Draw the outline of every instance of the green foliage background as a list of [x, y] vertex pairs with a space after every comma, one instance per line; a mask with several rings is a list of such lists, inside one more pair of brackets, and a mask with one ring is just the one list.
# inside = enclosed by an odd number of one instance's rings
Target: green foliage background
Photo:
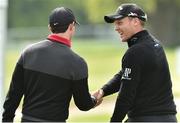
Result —
[[50, 13], [53, 9], [57, 7], [64, 6], [72, 9], [81, 25], [93, 24], [94, 25], [100, 24], [104, 24], [104, 15], [110, 14], [114, 13], [118, 6], [123, 3], [130, 3], [130, 2], [138, 4], [148, 15], [148, 19], [147, 26], [156, 37], [158, 36], [160, 40], [169, 46], [177, 47], [180, 43], [180, 17], [178, 12], [180, 11], [180, 4], [179, 0], [9, 0], [8, 13], [8, 27], [13, 28], [28, 27], [26, 28], [35, 27], [47, 27], [48, 23], [48, 17]]
[[[27, 29], [31, 28], [33, 33], [29, 34], [28, 40], [32, 40], [34, 35], [40, 35], [44, 34], [44, 32], [40, 32], [36, 34], [36, 30], [40, 29], [42, 27], [47, 27], [48, 23], [48, 17], [53, 9], [60, 6], [64, 6], [72, 9], [81, 25], [89, 25], [89, 27], [99, 25], [108, 26], [104, 23], [103, 16], [105, 15], [113, 13], [120, 4], [130, 2], [136, 3], [144, 9], [148, 15], [148, 19], [147, 26], [150, 31], [159, 39], [168, 46], [176, 47], [180, 45], [180, 17], [178, 12], [180, 11], [180, 0], [9, 0], [8, 13], [8, 30], [14, 29], [12, 33], [15, 35], [23, 35], [16, 30], [23, 28], [25, 33]], [[88, 64], [89, 70], [89, 87], [91, 92], [99, 88], [110, 79], [112, 78], [114, 74], [118, 72], [121, 67], [121, 59], [123, 55], [127, 48], [125, 44], [121, 44], [120, 42], [113, 42], [109, 40], [104, 41], [104, 39], [81, 39], [83, 38], [73, 41], [73, 49], [79, 54], [84, 57]], [[104, 107], [104, 109], [93, 109], [94, 111], [98, 110], [98, 114], [93, 112], [81, 113], [75, 109], [73, 102], [71, 105], [69, 122], [81, 122], [86, 121], [90, 122], [95, 121], [100, 122], [109, 121], [113, 108], [109, 110], [105, 110], [105, 108], [113, 106], [116, 98], [116, 95], [105, 98], [104, 103], [99, 107]], [[24, 43], [21, 45], [18, 39], [12, 39], [14, 41], [8, 40], [6, 44], [5, 59], [5, 94], [7, 92], [13, 71], [17, 60], [22, 50], [27, 44], [24, 38]], [[172, 48], [167, 47], [165, 49], [170, 67], [173, 84], [173, 91], [175, 95], [175, 99], [178, 99], [180, 97], [180, 93], [179, 89], [180, 85], [180, 76], [176, 72], [176, 50]], [[178, 112], [178, 118], [180, 121], [180, 116]], [[19, 116], [16, 121], [20, 121]], [[14, 38], [9, 36], [8, 34], [8, 38]], [[81, 26], [79, 29], [82, 30]]]

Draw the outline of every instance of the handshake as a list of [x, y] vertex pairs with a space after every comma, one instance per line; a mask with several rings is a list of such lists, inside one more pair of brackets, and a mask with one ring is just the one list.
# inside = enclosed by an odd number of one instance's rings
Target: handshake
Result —
[[94, 107], [94, 108], [101, 104], [103, 100], [104, 92], [102, 89], [100, 89], [98, 90], [91, 95], [92, 99], [93, 97], [96, 103]]

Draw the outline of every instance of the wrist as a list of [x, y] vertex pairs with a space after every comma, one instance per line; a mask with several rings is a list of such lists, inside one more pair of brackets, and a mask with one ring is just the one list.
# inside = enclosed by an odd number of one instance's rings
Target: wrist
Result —
[[102, 88], [99, 90], [100, 95], [103, 97], [104, 96], [104, 92]]
[[91, 95], [91, 98], [94, 104], [94, 106], [97, 102], [97, 98], [95, 96]]

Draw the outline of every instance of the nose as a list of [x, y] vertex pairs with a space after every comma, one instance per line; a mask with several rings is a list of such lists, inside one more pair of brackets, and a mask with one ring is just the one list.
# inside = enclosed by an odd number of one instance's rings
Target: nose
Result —
[[119, 25], [116, 23], [114, 23], [114, 27], [115, 31], [119, 30]]
[[114, 29], [116, 30], [114, 31], [116, 31], [120, 30], [119, 29], [118, 25], [117, 27], [116, 25]]

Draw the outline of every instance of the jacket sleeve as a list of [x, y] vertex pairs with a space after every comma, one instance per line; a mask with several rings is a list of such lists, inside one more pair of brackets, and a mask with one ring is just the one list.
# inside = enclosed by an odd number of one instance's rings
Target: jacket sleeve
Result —
[[120, 82], [122, 75], [122, 71], [121, 71], [115, 75], [109, 82], [102, 87], [104, 94], [104, 96], [107, 96], [112, 94], [118, 92], [120, 87], [121, 81]]
[[123, 74], [121, 80], [122, 85], [121, 85], [117, 100], [116, 101], [116, 102], [112, 118], [111, 117], [111, 122], [122, 122], [122, 121], [128, 112], [131, 108], [134, 102], [134, 101], [136, 94], [136, 89], [138, 86], [140, 79], [140, 72], [141, 74], [140, 67], [140, 63], [136, 57], [135, 57], [136, 55], [135, 54], [130, 52], [125, 55], [125, 57], [122, 62], [122, 68]]
[[90, 95], [88, 85], [88, 67], [86, 61], [82, 58], [78, 59], [78, 61], [76, 67], [78, 68], [75, 68], [75, 72], [74, 77], [76, 79], [71, 80], [73, 81], [72, 88], [74, 101], [77, 107], [81, 110], [85, 111], [89, 110], [94, 107], [96, 103], [96, 99]]
[[14, 118], [15, 114], [15, 112], [17, 108], [18, 107], [20, 102], [23, 95], [23, 69], [22, 65], [21, 65], [17, 63], [13, 74], [11, 83], [10, 84], [9, 90], [4, 103], [3, 107], [4, 109], [2, 119], [3, 122], [12, 122]]
[[93, 96], [92, 98], [89, 92], [88, 85], [87, 77], [86, 79], [84, 79], [76, 81], [73, 82], [73, 95], [74, 101], [77, 107], [81, 110], [86, 111], [94, 107], [96, 103], [96, 100]]

